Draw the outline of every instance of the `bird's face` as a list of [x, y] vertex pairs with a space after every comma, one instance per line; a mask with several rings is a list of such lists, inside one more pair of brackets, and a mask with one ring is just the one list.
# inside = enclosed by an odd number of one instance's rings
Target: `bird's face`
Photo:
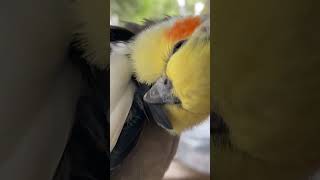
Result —
[[155, 104], [161, 104], [165, 105], [170, 120], [173, 128], [173, 133], [179, 133], [185, 129], [193, 126], [199, 123], [209, 115], [210, 109], [210, 26], [209, 21], [204, 22], [205, 18], [196, 16], [184, 18], [172, 19], [150, 28], [138, 36], [134, 42], [132, 48], [133, 52], [132, 55], [133, 65], [138, 81], [153, 85], [149, 92], [145, 96], [145, 101]]
[[139, 34], [134, 40], [131, 45], [132, 50], [131, 57], [133, 63], [133, 67], [138, 81], [148, 84], [152, 84], [164, 73], [167, 62], [168, 62], [183, 43], [186, 40], [190, 37], [195, 29], [200, 25], [201, 21], [201, 17], [197, 16], [196, 17], [178, 18], [172, 18], [159, 23], [148, 28], [144, 31]]
[[196, 30], [196, 31], [181, 47], [176, 53], [172, 55], [167, 65], [166, 70], [165, 76], [167, 77], [168, 81], [172, 83], [172, 93], [174, 97], [177, 97], [181, 104], [181, 108], [182, 108], [192, 113], [203, 114], [209, 114], [210, 108], [210, 42], [209, 40], [210, 36], [208, 26], [203, 25]]

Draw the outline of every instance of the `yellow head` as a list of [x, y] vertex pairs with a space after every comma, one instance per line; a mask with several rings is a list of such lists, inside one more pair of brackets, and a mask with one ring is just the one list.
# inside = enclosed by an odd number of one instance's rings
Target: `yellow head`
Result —
[[151, 27], [139, 35], [132, 44], [132, 52], [131, 57], [133, 61], [133, 65], [137, 79], [141, 82], [154, 85], [145, 97], [145, 100], [151, 103], [159, 103], [163, 104], [168, 115], [174, 133], [178, 133], [199, 123], [207, 118], [210, 112], [210, 30], [209, 19], [205, 23], [203, 17], [189, 17], [185, 18], [177, 18], [162, 22], [155, 26]]
[[162, 74], [164, 71], [164, 69], [171, 56], [174, 48], [176, 44], [183, 40], [187, 39], [198, 26], [201, 22], [201, 17], [189, 17], [187, 18], [173, 18], [159, 23], [155, 25], [148, 28], [137, 36], [133, 42], [131, 47], [132, 49], [131, 57], [133, 61], [133, 67], [136, 73], [138, 80], [145, 83], [150, 84], [154, 83]]

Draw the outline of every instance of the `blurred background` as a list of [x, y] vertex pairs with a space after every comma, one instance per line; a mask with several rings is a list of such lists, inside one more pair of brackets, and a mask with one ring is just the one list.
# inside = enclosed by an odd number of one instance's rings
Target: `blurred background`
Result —
[[[182, 134], [179, 144], [176, 156], [165, 175], [164, 180], [210, 180], [210, 116], [204, 123]], [[144, 19], [160, 19], [166, 16], [177, 16], [198, 15], [202, 12], [206, 5], [206, 0], [111, 0], [110, 19], [110, 25], [122, 26], [126, 22], [143, 23]]]
[[133, 22], [138, 23], [142, 23], [144, 19], [158, 19], [163, 17], [167, 15], [172, 16], [183, 15], [181, 16], [189, 15], [200, 14], [204, 8], [206, 0], [111, 0], [110, 5], [111, 6], [110, 13], [110, 25], [121, 25], [125, 21]]

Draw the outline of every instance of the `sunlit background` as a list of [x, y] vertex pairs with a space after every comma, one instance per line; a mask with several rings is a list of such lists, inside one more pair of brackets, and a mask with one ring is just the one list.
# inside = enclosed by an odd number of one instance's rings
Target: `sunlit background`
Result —
[[158, 19], [167, 15], [172, 16], [183, 15], [181, 16], [190, 15], [196, 15], [200, 14], [203, 9], [205, 5], [205, 0], [111, 0], [110, 23], [112, 25], [120, 25], [124, 22], [128, 21], [131, 22], [142, 23], [144, 19]]
[[[210, 168], [210, 123], [209, 118], [206, 122], [182, 134], [181, 137], [175, 158], [169, 169], [165, 175], [164, 180], [186, 180], [184, 179], [193, 180], [209, 180]], [[205, 0], [111, 0], [110, 23], [112, 25], [116, 25], [121, 26], [126, 22], [143, 23], [144, 19], [160, 19], [166, 16], [176, 16], [199, 15], [205, 7]]]

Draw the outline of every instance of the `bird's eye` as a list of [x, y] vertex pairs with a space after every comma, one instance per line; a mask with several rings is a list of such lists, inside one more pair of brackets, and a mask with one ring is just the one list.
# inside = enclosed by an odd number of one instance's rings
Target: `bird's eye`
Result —
[[174, 47], [173, 50], [173, 54], [177, 52], [176, 51], [180, 50], [178, 49], [188, 40], [182, 40], [178, 42], [177, 42]]

